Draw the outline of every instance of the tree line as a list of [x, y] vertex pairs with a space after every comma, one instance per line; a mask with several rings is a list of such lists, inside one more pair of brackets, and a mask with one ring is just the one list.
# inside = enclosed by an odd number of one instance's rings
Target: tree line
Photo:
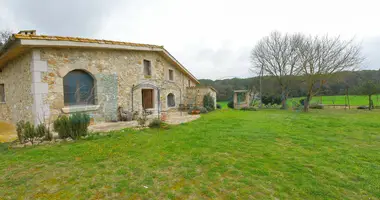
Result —
[[[380, 70], [362, 70], [360, 71], [348, 71], [338, 72], [334, 74], [330, 78], [325, 80], [325, 83], [322, 87], [318, 95], [334, 96], [335, 95], [344, 95], [348, 92], [349, 95], [369, 95], [368, 89], [372, 87], [366, 87], [367, 83], [375, 82], [380, 82]], [[201, 84], [211, 86], [215, 88], [218, 91], [217, 96], [217, 101], [228, 101], [232, 100], [233, 90], [246, 89], [252, 89], [258, 92], [260, 87], [258, 76], [250, 78], [238, 78], [218, 80], [200, 79]], [[305, 90], [306, 84], [303, 77], [297, 76], [293, 76], [288, 88], [289, 98], [294, 97], [306, 97], [307, 91]], [[262, 88], [263, 96], [272, 96], [281, 95], [281, 88], [278, 86], [276, 78], [272, 76], [264, 76], [262, 79]], [[380, 93], [379, 89], [375, 88], [375, 95]]]

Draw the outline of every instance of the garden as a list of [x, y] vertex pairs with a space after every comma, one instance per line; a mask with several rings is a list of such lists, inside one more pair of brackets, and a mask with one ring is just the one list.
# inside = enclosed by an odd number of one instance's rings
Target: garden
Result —
[[380, 136], [378, 123], [380, 114], [377, 110], [312, 110], [307, 113], [288, 110], [266, 109], [250, 112], [225, 108], [226, 104], [221, 104], [222, 109], [211, 112], [192, 122], [175, 126], [167, 126], [163, 128], [125, 129], [104, 134], [92, 134], [81, 139], [57, 144], [11, 149], [5, 144], [0, 145], [0, 196], [5, 199], [124, 199], [128, 198], [137, 199], [257, 199], [279, 198], [284, 199], [380, 199], [380, 162], [378, 154], [380, 150]]

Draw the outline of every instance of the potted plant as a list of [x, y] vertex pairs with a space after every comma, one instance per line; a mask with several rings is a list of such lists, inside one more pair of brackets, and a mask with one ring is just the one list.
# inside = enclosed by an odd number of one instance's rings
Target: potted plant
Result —
[[201, 111], [199, 107], [195, 106], [191, 108], [191, 114], [195, 115], [200, 114]]

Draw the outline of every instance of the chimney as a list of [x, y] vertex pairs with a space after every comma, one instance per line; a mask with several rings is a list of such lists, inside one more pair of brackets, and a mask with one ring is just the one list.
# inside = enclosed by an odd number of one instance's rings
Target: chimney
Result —
[[21, 32], [20, 30], [18, 34], [27, 35], [36, 35], [36, 30], [21, 30]]

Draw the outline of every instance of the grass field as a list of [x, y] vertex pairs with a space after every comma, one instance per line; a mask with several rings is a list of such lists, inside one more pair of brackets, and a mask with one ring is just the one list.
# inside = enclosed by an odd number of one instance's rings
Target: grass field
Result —
[[[345, 96], [315, 96], [317, 97], [313, 97], [311, 103], [317, 103], [329, 105], [334, 105], [332, 104], [339, 105], [345, 105], [347, 101]], [[354, 106], [358, 106], [367, 105], [369, 104], [368, 96], [358, 95], [357, 96], [351, 95], [350, 97], [349, 95], [350, 101], [350, 105]], [[374, 105], [380, 105], [380, 95], [374, 95], [372, 98]], [[294, 101], [298, 103], [301, 98], [297, 97], [298, 98], [289, 98], [288, 103], [290, 103]]]
[[[314, 98], [313, 96], [311, 103], [316, 103], [328, 105], [343, 105], [348, 104], [348, 100], [346, 100], [346, 96], [315, 96]], [[350, 101], [350, 105], [355, 106], [367, 106], [369, 103], [368, 96], [362, 95], [352, 95], [350, 96], [349, 97]], [[295, 103], [299, 103], [299, 100], [306, 97], [289, 97], [287, 102], [290, 106], [293, 105], [293, 101]], [[372, 99], [375, 106], [380, 106], [380, 95], [373, 95]], [[228, 101], [224, 102], [217, 102], [222, 105], [224, 106], [222, 107], [227, 107], [227, 105]]]
[[380, 199], [380, 134], [379, 129], [380, 113], [376, 111], [313, 110], [309, 113], [275, 110], [262, 110], [254, 112], [223, 109], [202, 116], [199, 120], [160, 131], [149, 129], [138, 131], [127, 130], [115, 132], [109, 136], [96, 136], [73, 143], [12, 150], [7, 150], [4, 145], [0, 149], [0, 199], [127, 199], [209, 199]]

